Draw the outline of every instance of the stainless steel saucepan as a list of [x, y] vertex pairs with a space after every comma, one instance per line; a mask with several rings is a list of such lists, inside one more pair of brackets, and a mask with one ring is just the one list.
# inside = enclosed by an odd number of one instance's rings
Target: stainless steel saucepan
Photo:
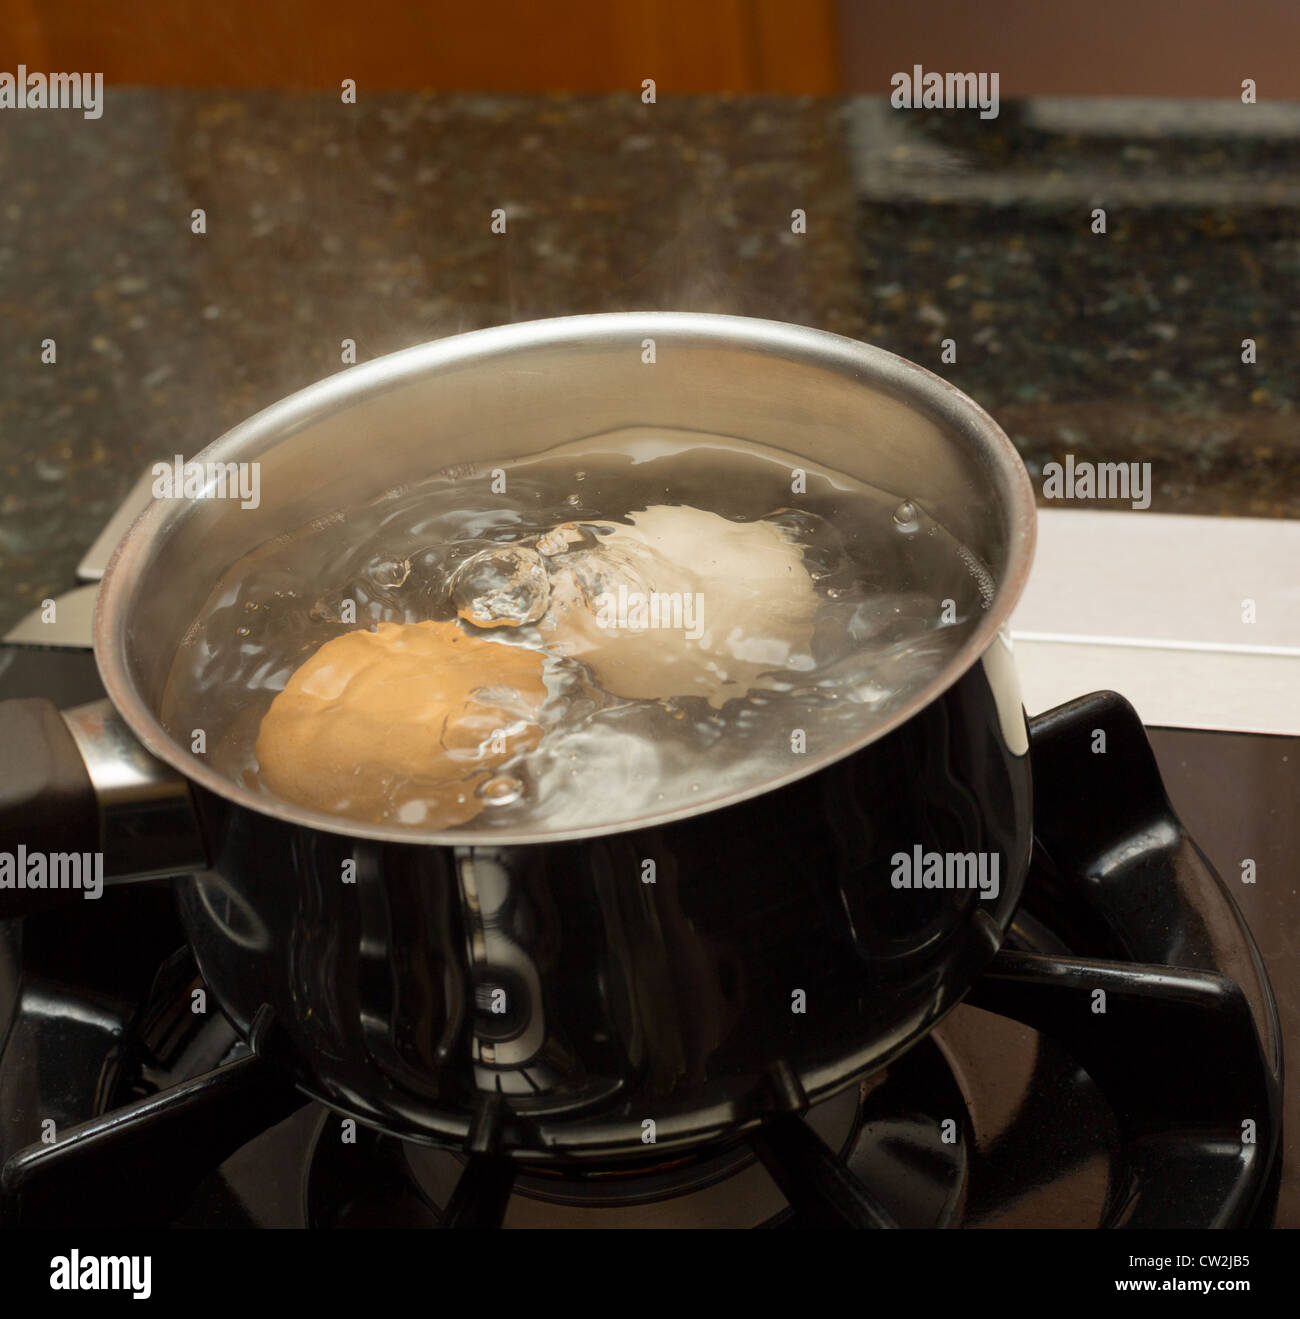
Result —
[[[0, 850], [100, 849], [114, 880], [180, 872], [175, 896], [205, 982], [228, 1017], [309, 1095], [394, 1133], [546, 1158], [641, 1154], [648, 1129], [661, 1150], [756, 1124], [769, 1112], [806, 1106], [898, 1054], [951, 1009], [998, 949], [1021, 890], [1032, 843], [1027, 727], [1002, 630], [1027, 578], [1035, 534], [1030, 480], [1006, 436], [982, 409], [939, 377], [883, 351], [812, 329], [726, 316], [630, 312], [541, 321], [452, 336], [350, 369], [278, 403], [216, 440], [198, 460], [260, 463], [260, 506], [211, 499], [155, 501], [131, 528], [106, 572], [97, 604], [94, 651], [109, 701], [62, 716], [37, 702], [0, 706]], [[166, 730], [158, 714], [171, 662], [217, 581], [248, 552], [311, 521], [437, 472], [516, 458], [626, 425], [668, 427], [738, 436], [914, 499], [989, 566], [997, 589], [985, 613], [947, 667], [868, 738], [812, 750], [780, 775], [703, 809], [644, 814], [619, 828], [439, 833], [357, 823], [276, 801], [222, 775]], [[1002, 878], [999, 894], [891, 888], [890, 856], [918, 845], [929, 852], [998, 854]], [[6, 915], [30, 909], [51, 894], [17, 888], [0, 893]], [[657, 883], [642, 883], [644, 859], [656, 860]]]

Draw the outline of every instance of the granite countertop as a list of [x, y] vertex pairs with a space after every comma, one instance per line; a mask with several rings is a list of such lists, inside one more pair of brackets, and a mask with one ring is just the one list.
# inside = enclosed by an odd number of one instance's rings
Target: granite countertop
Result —
[[[79, 557], [148, 462], [194, 452], [247, 415], [341, 366], [340, 341], [354, 338], [359, 361], [458, 330], [535, 317], [623, 309], [722, 311], [798, 322], [871, 341], [940, 372], [987, 407], [1012, 436], [1033, 474], [1054, 458], [1152, 462], [1155, 511], [1300, 517], [1300, 444], [1294, 422], [1300, 330], [1300, 106], [1043, 101], [1006, 104], [992, 122], [968, 112], [891, 112], [886, 101], [695, 97], [642, 105], [638, 97], [365, 96], [353, 107], [333, 97], [108, 89], [101, 120], [66, 112], [8, 112], [0, 128], [0, 631], [48, 595], [70, 588]], [[1257, 340], [1258, 362], [1241, 364], [1241, 339]], [[1107, 209], [1107, 234], [1091, 232], [1092, 208]], [[507, 235], [490, 232], [495, 207], [508, 213]], [[807, 211], [807, 235], [790, 232], [794, 208]], [[957, 362], [940, 363], [942, 339], [956, 340]], [[191, 232], [193, 208], [206, 211], [207, 233]], [[58, 361], [41, 363], [41, 341], [53, 338]]]

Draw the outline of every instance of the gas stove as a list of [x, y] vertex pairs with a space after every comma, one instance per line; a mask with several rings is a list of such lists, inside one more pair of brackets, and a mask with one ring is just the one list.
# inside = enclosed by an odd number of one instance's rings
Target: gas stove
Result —
[[[450, 1149], [404, 1141], [358, 1124], [300, 1095], [218, 1014], [191, 1010], [202, 985], [162, 879], [109, 889], [89, 914], [82, 903], [0, 924], [0, 1152], [7, 1224], [363, 1227], [1158, 1226], [1179, 1228], [1300, 1223], [1300, 1188], [1282, 1153], [1282, 1049], [1275, 989], [1286, 1004], [1296, 985], [1288, 948], [1268, 944], [1283, 928], [1256, 899], [1277, 889], [1233, 882], [1268, 935], [1263, 957], [1245, 918], [1209, 860], [1238, 876], [1231, 813], [1222, 809], [1223, 765], [1235, 762], [1233, 780], [1280, 830], [1300, 787], [1298, 739], [1145, 728], [1122, 698], [1098, 693], [1032, 721], [1036, 838], [1031, 874], [1008, 944], [958, 1008], [902, 1057], [802, 1114], [794, 1110], [745, 1135], [724, 1131], [694, 1150], [605, 1165], [513, 1161], [479, 1148]], [[102, 695], [88, 651], [7, 646], [0, 653], [0, 697], [43, 695], [66, 708]], [[1106, 732], [1106, 756], [1080, 756], [1099, 728]], [[1171, 806], [1157, 758], [1196, 840]]]
[[[1069, 702], [1031, 721], [1035, 840], [1027, 888], [1004, 949], [956, 1010], [895, 1061], [803, 1112], [788, 1077], [789, 1111], [751, 1132], [721, 1130], [697, 1147], [606, 1164], [501, 1158], [472, 1131], [464, 1149], [415, 1143], [362, 1125], [303, 1096], [219, 1013], [193, 1010], [205, 989], [181, 929], [167, 878], [107, 888], [99, 902], [59, 907], [0, 924], [0, 1223], [49, 1226], [332, 1227], [703, 1227], [814, 1226], [1163, 1228], [1300, 1225], [1300, 1176], [1282, 1150], [1283, 1113], [1297, 1098], [1283, 1091], [1279, 1001], [1288, 1012], [1297, 993], [1295, 892], [1288, 877], [1300, 838], [1293, 805], [1300, 797], [1300, 737], [1145, 727], [1125, 699], [1104, 692]], [[144, 477], [80, 564], [81, 587], [60, 598], [56, 623], [28, 619], [0, 647], [0, 698], [45, 697], [64, 709], [103, 697], [89, 646], [90, 603], [109, 554], [149, 492]]]

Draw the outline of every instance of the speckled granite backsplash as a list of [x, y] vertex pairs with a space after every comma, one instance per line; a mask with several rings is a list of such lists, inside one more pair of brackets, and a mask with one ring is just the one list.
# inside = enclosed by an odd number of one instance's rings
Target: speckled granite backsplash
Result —
[[[109, 90], [103, 119], [34, 111], [6, 114], [0, 126], [0, 629], [72, 581], [77, 560], [147, 462], [197, 450], [248, 414], [341, 366], [340, 341], [355, 339], [359, 361], [433, 337], [511, 320], [617, 309], [715, 310], [787, 320], [869, 340], [939, 371], [995, 413], [1036, 474], [1050, 458], [1152, 461], [1155, 510], [1300, 517], [1300, 447], [1294, 421], [1300, 336], [1300, 120], [1293, 107], [1052, 102], [1006, 105], [995, 122], [964, 113], [891, 112], [885, 102], [691, 97], [644, 107], [635, 97], [367, 97], [355, 107], [324, 97]], [[489, 214], [505, 207], [509, 233], [492, 234]], [[1092, 208], [1107, 209], [1107, 234], [1091, 232]], [[790, 232], [793, 209], [807, 211], [807, 235]], [[1242, 339], [1257, 341], [1258, 362], [1242, 365]], [[940, 340], [954, 339], [958, 361], [941, 364]], [[207, 233], [191, 233], [192, 209], [206, 211]], [[57, 363], [41, 363], [44, 339], [57, 342]]]

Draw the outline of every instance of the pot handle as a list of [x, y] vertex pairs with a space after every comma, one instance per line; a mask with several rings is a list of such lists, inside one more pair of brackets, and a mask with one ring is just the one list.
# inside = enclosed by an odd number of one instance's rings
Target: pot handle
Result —
[[205, 868], [208, 862], [187, 780], [149, 754], [135, 738], [107, 699], [63, 712], [45, 698], [0, 701], [0, 920], [28, 914], [65, 900], [101, 895], [102, 884], [171, 875]]

